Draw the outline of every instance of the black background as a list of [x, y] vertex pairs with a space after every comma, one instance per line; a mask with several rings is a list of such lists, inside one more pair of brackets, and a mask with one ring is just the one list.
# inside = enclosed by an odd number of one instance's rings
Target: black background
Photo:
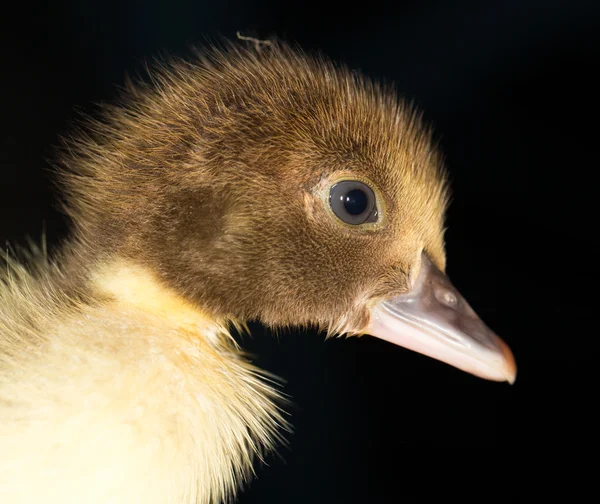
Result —
[[49, 172], [52, 149], [60, 135], [68, 133], [78, 109], [93, 113], [93, 103], [113, 100], [126, 73], [134, 75], [158, 54], [187, 55], [191, 45], [204, 45], [207, 37], [235, 37], [236, 30], [261, 37], [275, 36], [324, 53], [374, 77], [393, 80], [400, 92], [417, 102], [434, 125], [447, 157], [454, 195], [448, 221], [448, 274], [480, 315], [513, 348], [520, 370], [515, 386], [485, 382], [434, 361], [375, 339], [330, 340], [309, 332], [285, 333], [277, 340], [255, 323], [244, 343], [261, 366], [288, 380], [284, 390], [295, 400], [289, 411], [295, 430], [289, 437], [290, 446], [257, 467], [257, 476], [240, 497], [241, 503], [381, 503], [427, 501], [440, 491], [449, 499], [475, 497], [486, 502], [502, 492], [512, 503], [568, 491], [570, 498], [595, 486], [598, 448], [598, 271], [596, 226], [598, 118], [596, 108], [600, 18], [594, 2], [529, 0], [369, 2], [350, 3], [259, 1], [234, 2], [170, 1], [123, 2], [82, 0], [74, 3], [60, 1], [3, 7], [0, 139], [0, 239], [19, 244], [28, 235], [38, 240], [45, 228], [52, 247], [65, 237], [69, 226], [57, 210]]

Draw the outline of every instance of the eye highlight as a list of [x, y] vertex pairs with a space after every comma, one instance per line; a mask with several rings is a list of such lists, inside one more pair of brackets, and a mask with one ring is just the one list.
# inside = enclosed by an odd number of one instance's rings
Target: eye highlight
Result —
[[378, 214], [376, 204], [375, 195], [372, 189], [364, 183], [356, 180], [348, 180], [335, 183], [330, 190], [329, 200], [331, 208], [334, 213], [339, 219], [348, 224], [354, 225], [358, 225], [370, 222], [376, 222]]

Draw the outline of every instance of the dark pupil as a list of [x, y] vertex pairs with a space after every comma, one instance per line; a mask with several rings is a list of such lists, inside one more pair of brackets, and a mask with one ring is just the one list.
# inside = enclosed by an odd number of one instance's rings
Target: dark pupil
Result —
[[354, 215], [358, 215], [362, 213], [366, 210], [368, 202], [367, 195], [362, 190], [358, 189], [353, 189], [346, 194], [342, 199], [345, 208], [349, 214]]

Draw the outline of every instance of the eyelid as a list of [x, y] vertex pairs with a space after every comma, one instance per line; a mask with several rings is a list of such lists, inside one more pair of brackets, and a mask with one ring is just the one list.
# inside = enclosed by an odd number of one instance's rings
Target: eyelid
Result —
[[[379, 188], [373, 181], [362, 175], [345, 171], [339, 171], [331, 174], [323, 173], [311, 192], [320, 199], [324, 210], [337, 225], [354, 233], [373, 232], [382, 230], [387, 227], [388, 218], [387, 213], [388, 202]], [[330, 194], [330, 190], [333, 185], [343, 181], [359, 181], [365, 183], [373, 190], [376, 200], [377, 216], [377, 220], [373, 222], [368, 222], [359, 226], [348, 224], [342, 221], [334, 214], [329, 203]]]
[[[359, 226], [377, 221], [378, 213], [377, 201], [375, 193], [368, 184], [358, 180], [342, 180], [331, 185], [329, 191], [329, 204], [332, 211], [337, 218], [346, 224], [353, 226]], [[365, 208], [363, 212], [357, 213], [353, 213], [349, 210], [343, 198], [354, 191], [359, 191], [366, 197]]]

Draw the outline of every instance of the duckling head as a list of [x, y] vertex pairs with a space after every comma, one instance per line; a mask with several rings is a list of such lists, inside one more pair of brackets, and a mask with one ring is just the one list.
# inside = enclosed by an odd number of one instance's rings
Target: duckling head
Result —
[[516, 367], [509, 348], [485, 326], [445, 276], [444, 214], [449, 198], [442, 158], [413, 106], [397, 98], [393, 90], [328, 61], [278, 44], [256, 50], [232, 47], [203, 54], [193, 63], [173, 62], [159, 70], [148, 85], [130, 85], [120, 105], [106, 108], [105, 115], [69, 146], [66, 164], [67, 207], [75, 222], [80, 245], [98, 256], [123, 256], [152, 270], [163, 283], [216, 319], [244, 320], [257, 319], [270, 326], [313, 325], [335, 334], [374, 335], [447, 362], [486, 379], [514, 381]]

